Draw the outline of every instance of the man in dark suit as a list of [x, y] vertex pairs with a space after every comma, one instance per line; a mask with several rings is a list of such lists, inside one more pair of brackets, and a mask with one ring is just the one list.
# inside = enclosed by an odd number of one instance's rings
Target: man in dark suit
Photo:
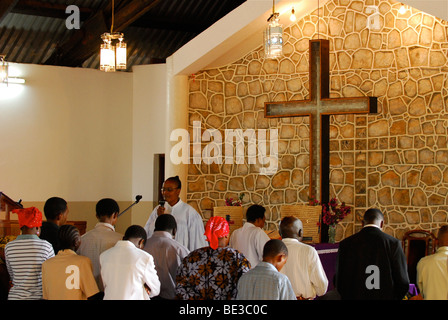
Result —
[[381, 211], [377, 209], [369, 209], [365, 212], [362, 224], [363, 228], [357, 233], [347, 238], [340, 242], [339, 246], [336, 269], [336, 287], [342, 299], [359, 300], [378, 299], [394, 300], [403, 299], [409, 289], [409, 281], [407, 269], [406, 259], [399, 240], [383, 232], [382, 229], [384, 221], [384, 217]]

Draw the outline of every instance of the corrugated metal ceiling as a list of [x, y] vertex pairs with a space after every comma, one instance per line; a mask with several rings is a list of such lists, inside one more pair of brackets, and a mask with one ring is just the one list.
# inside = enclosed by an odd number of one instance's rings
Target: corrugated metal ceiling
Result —
[[[111, 0], [0, 0], [11, 3], [10, 8], [3, 12], [0, 3], [0, 53], [5, 54], [8, 61], [19, 63], [46, 64], [67, 65], [67, 62], [59, 64], [57, 59], [50, 63], [49, 59], [65, 44], [73, 37], [75, 30], [66, 29], [65, 21], [69, 14], [65, 13], [65, 8], [69, 5], [75, 5], [79, 7], [81, 12], [81, 30], [87, 20], [100, 10], [111, 4]], [[246, 0], [153, 0], [154, 2], [147, 12], [122, 30], [114, 30], [124, 32], [128, 53], [127, 71], [132, 70], [132, 66], [138, 65], [164, 62], [167, 57], [222, 17], [243, 3]], [[101, 42], [101, 33], [90, 35], [97, 49], [79, 64], [73, 67], [99, 68], [99, 46]], [[115, 17], [122, 6], [132, 2], [131, 0], [115, 0]], [[85, 48], [85, 39], [75, 46], [72, 53], [76, 55], [77, 51]], [[144, 0], [150, 4], [151, 0]]]

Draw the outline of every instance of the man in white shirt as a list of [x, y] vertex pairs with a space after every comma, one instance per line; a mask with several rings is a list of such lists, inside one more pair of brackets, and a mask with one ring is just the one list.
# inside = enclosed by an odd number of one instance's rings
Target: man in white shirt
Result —
[[100, 291], [103, 291], [103, 285], [101, 277], [99, 257], [101, 253], [115, 245], [117, 241], [122, 240], [123, 236], [121, 233], [116, 232], [114, 226], [117, 220], [119, 211], [119, 207], [116, 201], [112, 199], [106, 198], [100, 200], [96, 205], [96, 216], [99, 222], [96, 224], [95, 228], [84, 234], [81, 238], [81, 244], [77, 251], [78, 254], [90, 258], [92, 264], [94, 276]]
[[181, 189], [181, 182], [178, 176], [169, 178], [163, 183], [162, 193], [165, 200], [164, 206], [159, 205], [154, 209], [146, 223], [144, 228], [149, 238], [153, 234], [157, 217], [163, 214], [171, 214], [175, 217], [177, 224], [177, 231], [174, 239], [180, 243], [191, 251], [203, 247], [208, 246], [204, 234], [205, 230], [201, 215], [192, 207], [188, 204], [182, 201], [179, 196]]
[[126, 231], [123, 240], [118, 241], [114, 247], [105, 251], [100, 255], [101, 273], [104, 285], [104, 300], [149, 300], [160, 293], [160, 282], [155, 267], [153, 257], [148, 253], [143, 250], [147, 237], [146, 233], [142, 227], [137, 225], [132, 225]]
[[438, 249], [434, 254], [421, 258], [417, 265], [417, 285], [424, 300], [448, 300], [448, 225], [444, 225], [439, 229], [438, 236]]
[[158, 297], [164, 299], [175, 299], [176, 276], [177, 270], [182, 261], [190, 252], [188, 249], [178, 242], [174, 240], [177, 228], [176, 220], [171, 214], [163, 214], [158, 217], [155, 223], [155, 230], [152, 236], [147, 239], [144, 250], [153, 256], [155, 263], [155, 267], [161, 283], [160, 293]]
[[246, 216], [246, 223], [240, 228], [234, 231], [230, 237], [229, 246], [241, 252], [249, 261], [251, 265], [253, 269], [257, 264], [263, 260], [263, 250], [264, 246], [270, 239], [268, 235], [264, 232], [263, 228], [265, 224], [265, 208], [260, 205], [253, 205], [247, 209]]
[[317, 296], [321, 296], [325, 294], [328, 287], [328, 280], [317, 252], [314, 248], [301, 242], [302, 238], [303, 226], [301, 220], [295, 217], [290, 216], [282, 219], [279, 230], [282, 240], [288, 248], [288, 260], [280, 272], [287, 275], [292, 285], [297, 298], [300, 299], [313, 299]]

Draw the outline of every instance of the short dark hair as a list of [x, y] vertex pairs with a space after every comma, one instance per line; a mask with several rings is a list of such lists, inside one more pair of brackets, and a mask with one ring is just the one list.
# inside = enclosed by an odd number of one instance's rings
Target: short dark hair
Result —
[[182, 185], [181, 186], [181, 181], [179, 177], [180, 176], [176, 176], [174, 177], [170, 177], [167, 179], [165, 180], [168, 181], [175, 182], [177, 184], [177, 188], [180, 189], [181, 189]]
[[254, 204], [256, 205], [254, 205], [250, 206], [247, 210], [246, 215], [247, 222], [255, 222], [258, 218], [262, 218], [261, 219], [265, 216], [265, 212], [266, 210], [263, 206]]
[[379, 209], [375, 208], [369, 208], [365, 213], [363, 217], [363, 221], [368, 224], [373, 223], [376, 221], [382, 221], [384, 220], [384, 216], [382, 212]]
[[437, 235], [439, 238], [444, 234], [446, 234], [444, 233], [448, 234], [448, 225], [445, 225], [441, 226], [439, 230]]
[[119, 207], [118, 203], [114, 200], [110, 198], [104, 198], [99, 201], [96, 205], [96, 215], [98, 218], [101, 217], [106, 216], [110, 217], [111, 216], [115, 213], [119, 213]]
[[73, 225], [70, 225], [66, 224], [68, 225], [63, 225], [59, 227], [58, 234], [58, 245], [60, 250], [69, 249], [70, 249], [74, 248], [77, 241], [80, 237], [80, 233], [78, 229], [78, 228]]
[[283, 254], [288, 255], [288, 250], [286, 246], [282, 240], [276, 239], [272, 239], [268, 241], [267, 241], [263, 249], [263, 258], [270, 257], [274, 257], [278, 255], [279, 254]]
[[138, 225], [130, 225], [125, 232], [123, 239], [123, 240], [138, 239], [143, 239], [145, 245], [147, 238], [147, 234], [145, 230], [142, 226]]
[[67, 209], [67, 202], [63, 199], [59, 197], [51, 197], [45, 202], [44, 209], [44, 213], [47, 220], [52, 220], [56, 219], [59, 214], [64, 213]]
[[154, 231], [170, 231], [176, 229], [177, 229], [177, 223], [173, 215], [169, 214], [160, 214], [162, 215], [158, 216], [155, 222], [155, 227]]

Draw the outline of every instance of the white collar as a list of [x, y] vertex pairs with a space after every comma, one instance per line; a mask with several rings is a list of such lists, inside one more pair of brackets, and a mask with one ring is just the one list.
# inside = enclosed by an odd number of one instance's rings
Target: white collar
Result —
[[111, 231], [115, 231], [115, 230], [114, 226], [109, 223], [102, 222], [98, 222], [95, 226], [95, 228], [103, 226], [104, 227], [113, 230]]
[[182, 203], [182, 201], [179, 197], [179, 199], [172, 207], [167, 201], [166, 203], [169, 207], [174, 208]]
[[367, 224], [366, 226], [365, 224], [363, 228], [370, 227], [375, 227], [381, 230], [381, 227], [377, 226], [379, 225], [373, 224]]

